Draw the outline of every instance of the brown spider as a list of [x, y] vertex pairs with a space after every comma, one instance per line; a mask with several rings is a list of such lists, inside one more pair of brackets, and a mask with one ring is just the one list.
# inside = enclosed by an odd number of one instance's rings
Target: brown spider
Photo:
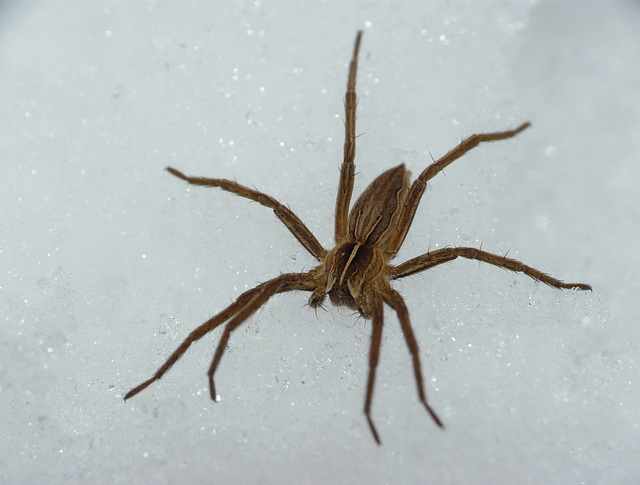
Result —
[[556, 288], [591, 290], [590, 285], [579, 283], [565, 283], [518, 261], [470, 247], [451, 247], [432, 251], [395, 266], [390, 263], [402, 245], [409, 230], [428, 181], [450, 164], [481, 143], [511, 138], [531, 126], [527, 121], [513, 130], [492, 133], [474, 134], [425, 169], [414, 182], [410, 184], [410, 173], [403, 164], [386, 171], [373, 181], [349, 210], [354, 180], [356, 98], [355, 87], [358, 55], [362, 31], [358, 31], [350, 64], [345, 103], [346, 111], [344, 157], [341, 169], [335, 212], [335, 247], [327, 251], [298, 217], [288, 208], [270, 196], [229, 180], [187, 176], [172, 167], [166, 168], [171, 174], [192, 184], [208, 187], [217, 187], [257, 202], [271, 209], [295, 237], [320, 263], [309, 272], [284, 274], [263, 283], [239, 296], [231, 305], [192, 331], [151, 378], [129, 391], [123, 399], [128, 400], [162, 377], [193, 343], [227, 321], [208, 372], [210, 396], [216, 402], [214, 376], [232, 332], [275, 294], [297, 290], [310, 291], [309, 305], [314, 308], [321, 306], [327, 294], [333, 304], [356, 310], [365, 318], [373, 321], [369, 357], [369, 370], [364, 412], [375, 441], [381, 443], [371, 416], [371, 406], [383, 324], [383, 303], [396, 312], [411, 355], [419, 399], [437, 425], [443, 427], [442, 422], [426, 401], [418, 347], [410, 322], [407, 306], [398, 292], [391, 287], [390, 281], [418, 273], [461, 257], [481, 261], [525, 275]]

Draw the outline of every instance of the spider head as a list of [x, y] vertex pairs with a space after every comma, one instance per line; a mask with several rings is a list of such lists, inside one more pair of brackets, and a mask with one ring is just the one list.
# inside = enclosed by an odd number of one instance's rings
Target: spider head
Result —
[[309, 273], [316, 279], [318, 285], [313, 292], [309, 300], [309, 305], [314, 308], [320, 307], [328, 294], [332, 303], [337, 306], [344, 306], [352, 310], [356, 310], [365, 318], [372, 318], [369, 290], [384, 273], [385, 263], [384, 255], [378, 248], [361, 244], [353, 241], [345, 241], [327, 253], [320, 265]]

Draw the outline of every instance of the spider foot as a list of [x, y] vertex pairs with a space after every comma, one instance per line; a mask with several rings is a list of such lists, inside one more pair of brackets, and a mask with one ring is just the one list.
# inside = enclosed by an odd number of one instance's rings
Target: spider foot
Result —
[[577, 283], [570, 283], [565, 286], [569, 289], [578, 289], [588, 291], [593, 291], [591, 286], [587, 284]]
[[367, 420], [374, 439], [379, 446], [381, 445], [381, 441], [378, 434], [375, 426], [369, 414], [366, 414]]
[[444, 429], [444, 425], [443, 424], [433, 409], [429, 406], [425, 400], [422, 400], [422, 402], [427, 411], [433, 420], [440, 428]]
[[518, 134], [531, 126], [531, 123], [529, 122], [524, 122], [514, 130], [513, 131], [513, 136], [517, 135]]
[[210, 395], [211, 399], [215, 402], [217, 402], [217, 398], [214, 381], [213, 379], [213, 375], [209, 375], [209, 383]]
[[189, 181], [189, 177], [186, 176], [186, 175], [179, 171], [171, 167], [166, 167], [166, 170], [173, 175], [183, 180], [188, 181]]
[[134, 396], [146, 388], [151, 384], [157, 380], [155, 376], [153, 378], [149, 379], [136, 387], [130, 390], [124, 397], [125, 401]]

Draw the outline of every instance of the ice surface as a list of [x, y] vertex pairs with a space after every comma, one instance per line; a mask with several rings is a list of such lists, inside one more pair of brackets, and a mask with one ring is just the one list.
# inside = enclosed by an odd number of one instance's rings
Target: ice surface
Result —
[[[638, 6], [632, 3], [338, 3], [99, 2], [3, 2], [0, 11], [0, 483], [632, 483], [640, 481], [638, 322], [640, 131]], [[382, 171], [402, 161], [415, 173], [470, 133], [505, 129], [531, 119], [534, 128], [511, 140], [480, 147], [432, 180], [399, 260], [446, 245], [470, 245], [518, 258], [565, 280], [591, 282], [594, 293], [560, 292], [518, 275], [460, 260], [397, 283], [407, 302], [420, 347], [429, 398], [448, 428], [439, 431], [418, 404], [408, 352], [395, 317], [388, 311], [373, 411], [384, 446], [375, 446], [362, 414], [370, 324], [343, 309], [311, 312], [302, 293], [277, 296], [233, 335], [217, 376], [220, 403], [209, 400], [206, 373], [220, 332], [204, 338], [158, 383], [124, 404], [123, 393], [151, 375], [188, 332], [250, 287], [281, 272], [308, 270], [314, 262], [267, 209], [219, 191], [189, 187], [162, 170], [168, 164], [192, 174], [231, 178], [255, 186], [290, 205], [326, 247], [331, 245], [332, 215], [343, 136], [343, 99], [348, 59], [357, 29], [365, 29], [358, 80], [358, 141], [356, 194]]]

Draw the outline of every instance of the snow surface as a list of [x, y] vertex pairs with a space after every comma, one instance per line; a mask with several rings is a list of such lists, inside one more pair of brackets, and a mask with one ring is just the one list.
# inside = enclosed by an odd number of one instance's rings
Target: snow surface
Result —
[[[637, 2], [436, 3], [142, 2], [2, 2], [0, 12], [0, 483], [634, 483], [640, 482], [639, 324], [640, 134], [640, 9]], [[309, 270], [315, 262], [267, 209], [221, 191], [190, 187], [163, 171], [168, 164], [195, 175], [231, 178], [255, 186], [290, 205], [327, 248], [332, 245], [333, 207], [343, 140], [343, 100], [347, 67], [356, 29], [365, 29], [358, 78], [358, 141], [356, 195], [381, 171], [404, 161], [414, 174], [471, 133], [506, 129], [530, 119], [534, 127], [514, 139], [480, 147], [431, 182], [399, 260], [447, 245], [469, 245], [517, 258], [566, 280], [592, 283], [595, 292], [557, 291], [523, 276], [460, 260], [396, 283], [408, 303], [420, 350], [430, 402], [446, 424], [445, 432], [433, 425], [417, 400], [409, 356], [396, 317], [388, 311], [373, 409], [383, 445], [373, 443], [363, 412], [370, 323], [333, 306], [316, 314], [306, 306], [306, 293], [276, 296], [233, 335], [217, 375], [220, 403], [209, 400], [206, 373], [220, 332], [205, 337], [159, 382], [125, 404], [123, 393], [150, 376], [190, 331], [251, 286], [284, 272]]]

